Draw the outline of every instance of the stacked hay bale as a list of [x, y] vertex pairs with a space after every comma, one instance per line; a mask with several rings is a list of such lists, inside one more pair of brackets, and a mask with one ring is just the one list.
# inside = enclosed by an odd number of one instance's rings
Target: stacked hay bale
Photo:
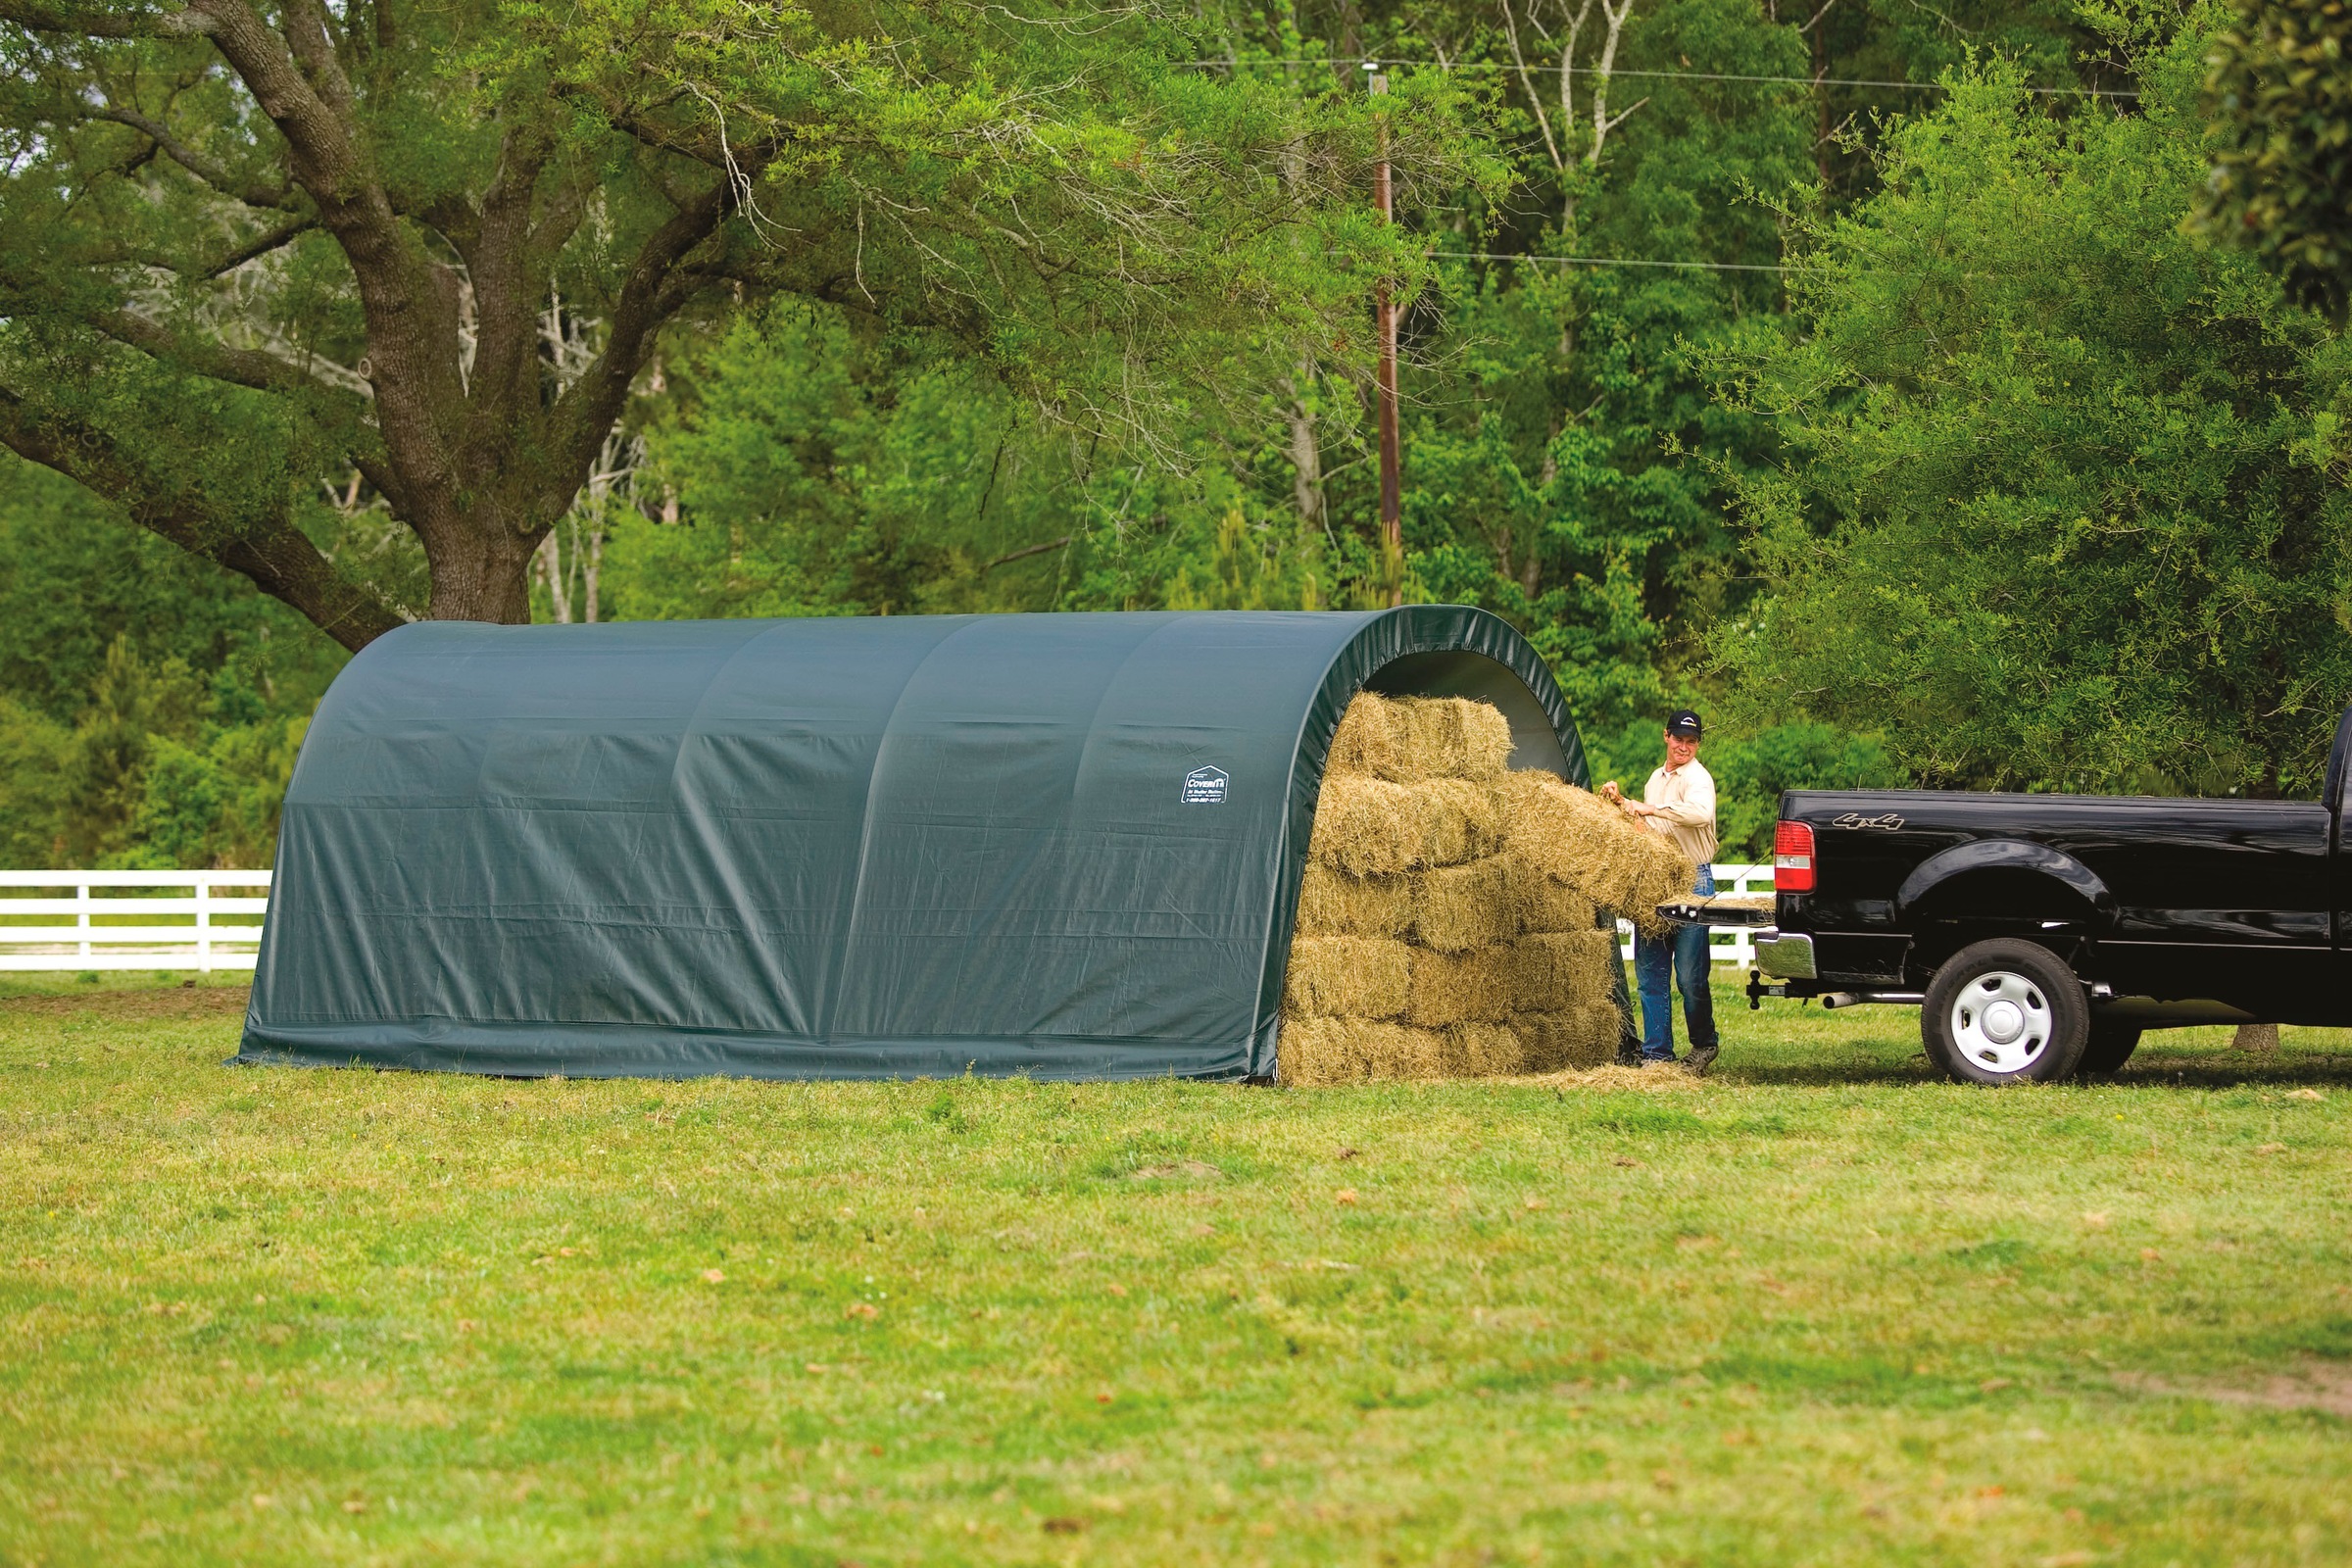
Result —
[[1691, 869], [1672, 848], [1606, 804], [1545, 772], [1508, 772], [1509, 725], [1493, 706], [1456, 699], [1385, 699], [1365, 693], [1350, 705], [1328, 759], [1289, 962], [1279, 1055], [1282, 1081], [1300, 1085], [1531, 1072], [1596, 1064], [1613, 1056], [1622, 1025], [1613, 996], [1617, 949], [1610, 908], [1646, 918], [1655, 904], [1689, 890]]

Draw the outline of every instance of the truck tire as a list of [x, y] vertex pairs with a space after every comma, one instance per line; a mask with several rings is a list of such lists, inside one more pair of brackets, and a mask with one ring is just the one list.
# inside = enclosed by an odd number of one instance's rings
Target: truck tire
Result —
[[1937, 1069], [1959, 1081], [1994, 1086], [2061, 1080], [2079, 1069], [2089, 1036], [2088, 1006], [2082, 986], [2066, 964], [2047, 949], [2022, 940], [2002, 939], [1979, 942], [1960, 951], [1937, 969], [1925, 995], [1921, 1027], [1929, 1059]]
[[2134, 1052], [2142, 1036], [2141, 1027], [2115, 1020], [2102, 1018], [2094, 1012], [2090, 1018], [2085, 1048], [2077, 1070], [2081, 1075], [2107, 1075], [2119, 1071]]

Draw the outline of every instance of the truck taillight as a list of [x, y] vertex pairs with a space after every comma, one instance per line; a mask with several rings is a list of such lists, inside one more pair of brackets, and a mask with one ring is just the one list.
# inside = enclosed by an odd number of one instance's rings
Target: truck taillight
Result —
[[1777, 824], [1774, 844], [1775, 889], [1777, 893], [1809, 892], [1815, 889], [1815, 842], [1813, 829], [1805, 823], [1783, 820]]

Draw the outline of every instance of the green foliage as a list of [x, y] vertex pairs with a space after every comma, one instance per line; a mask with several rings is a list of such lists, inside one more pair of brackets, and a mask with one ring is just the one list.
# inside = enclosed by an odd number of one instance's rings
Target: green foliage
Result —
[[2199, 176], [2198, 126], [2190, 112], [2196, 40], [2186, 36], [2147, 63], [2141, 114], [2055, 116], [2001, 66], [1959, 76], [1944, 108], [1890, 131], [1881, 155], [1882, 192], [1847, 216], [1801, 220], [1805, 270], [1791, 275], [1797, 330], [1751, 352], [1713, 358], [1733, 405], [1776, 420], [1789, 453], [1781, 472], [1740, 480], [1741, 501], [1769, 596], [1717, 630], [1716, 657], [1740, 681], [1748, 713], [1799, 714], [1885, 736], [1896, 762], [1935, 784], [2314, 793], [2338, 708], [2352, 688], [2346, 546], [2352, 508], [2336, 469], [2346, 352], [2241, 255], [2202, 247], [2180, 232]]
[[308, 713], [344, 659], [341, 650], [284, 607], [260, 598], [230, 577], [128, 526], [78, 488], [11, 458], [0, 460], [0, 864], [15, 866], [267, 866], [273, 850], [277, 811]]
[[72, 749], [72, 732], [39, 710], [5, 693], [0, 693], [0, 865], [11, 867], [43, 867], [66, 862], [69, 834], [67, 804], [58, 781], [63, 777]]
[[2352, 12], [2338, 0], [2241, 0], [2231, 25], [2213, 40], [2205, 88], [2212, 150], [2211, 171], [2194, 221], [2209, 232], [2248, 245], [2281, 280], [2289, 298], [2329, 315], [2340, 326], [2352, 301]]
[[[238, 24], [197, 12], [67, 4], [0, 12], [0, 439], [111, 498], [176, 545], [245, 572], [355, 647], [413, 612], [522, 619], [530, 550], [572, 503], [673, 320], [707, 327], [762, 297], [825, 303], [954, 347], [971, 380], [990, 379], [1091, 438], [1147, 438], [1188, 406], [1255, 394], [1231, 367], [1333, 340], [1376, 276], [1413, 285], [1427, 266], [1358, 196], [1377, 150], [1397, 169], [1406, 200], [1499, 194], [1501, 166], [1467, 134], [1461, 90], [1440, 72], [1402, 81], [1377, 114], [1359, 96], [1181, 68], [1214, 40], [1210, 25], [1150, 7], [1103, 13], [1059, 1], [950, 8], [878, 0], [811, 11], [723, 0], [555, 7], [477, 0], [421, 9], [229, 4]], [[425, 600], [310, 547], [321, 485], [360, 487], [425, 543], [432, 579]]]
[[1053, 607], [1057, 560], [1051, 550], [1000, 560], [1072, 532], [1066, 455], [1002, 388], [972, 368], [855, 329], [843, 313], [784, 300], [740, 321], [681, 366], [677, 414], [653, 433], [653, 464], [677, 484], [681, 522], [670, 526], [624, 512], [615, 530], [609, 601], [626, 617], [929, 612]]

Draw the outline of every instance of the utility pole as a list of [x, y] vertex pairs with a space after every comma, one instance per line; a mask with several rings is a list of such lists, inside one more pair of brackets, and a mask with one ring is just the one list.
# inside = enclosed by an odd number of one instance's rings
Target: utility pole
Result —
[[[1380, 451], [1380, 520], [1385, 572], [1389, 580], [1389, 604], [1395, 607], [1402, 602], [1403, 556], [1401, 541], [1401, 494], [1396, 368], [1397, 313], [1392, 282], [1384, 277], [1377, 286], [1376, 302], [1378, 344], [1377, 386], [1377, 422]], [[1395, 222], [1386, 113], [1378, 116], [1380, 159], [1376, 167], [1374, 202], [1384, 223]], [[1388, 77], [1377, 70], [1377, 62], [1366, 61], [1370, 91], [1375, 97], [1388, 95]]]

